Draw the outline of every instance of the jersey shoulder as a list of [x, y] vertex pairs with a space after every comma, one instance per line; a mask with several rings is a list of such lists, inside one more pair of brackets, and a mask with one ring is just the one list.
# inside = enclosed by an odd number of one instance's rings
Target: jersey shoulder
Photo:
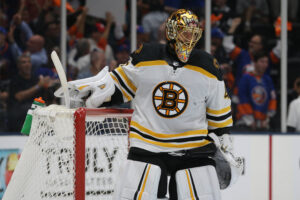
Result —
[[157, 60], [161, 60], [163, 57], [165, 45], [161, 44], [149, 43], [145, 43], [141, 45], [140, 46], [136, 51], [134, 51], [131, 55], [131, 59], [132, 57], [131, 63], [134, 65], [138, 64], [140, 62], [152, 61]]
[[218, 80], [222, 81], [223, 79], [223, 75], [218, 63], [217, 59], [213, 57], [213, 56], [202, 50], [196, 49], [194, 49], [187, 64], [188, 64], [201, 68], [215, 76]]

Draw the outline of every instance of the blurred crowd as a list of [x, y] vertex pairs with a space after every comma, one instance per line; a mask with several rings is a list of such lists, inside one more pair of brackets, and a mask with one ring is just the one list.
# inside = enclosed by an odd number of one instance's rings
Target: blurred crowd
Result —
[[[227, 89], [233, 103], [232, 107], [236, 130], [243, 131], [280, 131], [280, 59], [281, 53], [280, 32], [280, 0], [212, 0], [211, 30], [211, 54], [215, 56], [219, 62], [224, 75]], [[35, 97], [43, 97], [47, 104], [60, 103], [53, 95], [59, 84], [56, 72], [49, 56], [52, 50], [60, 51], [60, 0], [0, 0], [0, 131], [10, 131], [19, 132], [24, 121], [27, 111], [30, 107]], [[126, 0], [126, 9], [125, 24], [118, 23], [110, 12], [105, 13], [105, 18], [100, 18], [89, 15], [89, 9], [85, 0], [67, 0], [67, 80], [74, 80], [89, 77], [97, 74], [104, 66], [108, 66], [112, 70], [121, 64], [126, 63], [130, 55], [130, 0]], [[185, 8], [190, 9], [198, 15], [204, 27], [204, 0], [137, 0], [137, 44], [148, 42], [166, 43], [164, 23], [170, 13], [179, 8]], [[300, 6], [299, 0], [288, 0], [288, 69], [289, 73], [288, 82], [288, 97], [289, 102], [299, 95], [294, 88], [294, 82], [300, 74], [300, 52], [299, 48], [300, 36], [300, 15], [298, 11]], [[204, 35], [195, 48], [204, 49]]]

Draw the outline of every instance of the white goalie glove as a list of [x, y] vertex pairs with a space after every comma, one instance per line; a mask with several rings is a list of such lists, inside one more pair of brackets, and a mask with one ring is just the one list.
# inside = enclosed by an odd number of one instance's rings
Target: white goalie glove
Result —
[[232, 152], [233, 148], [233, 144], [231, 136], [228, 134], [223, 134], [222, 136], [218, 136], [214, 133], [210, 133], [208, 137], [212, 138], [215, 144], [218, 149], [214, 157], [212, 158], [215, 160], [216, 164], [216, 168], [220, 184], [220, 189], [224, 189], [234, 184], [242, 173], [244, 169], [244, 164], [242, 158], [238, 157], [235, 157]]
[[[115, 91], [115, 87], [114, 82], [110, 75], [108, 66], [104, 67], [97, 75], [92, 77], [73, 81], [68, 82], [68, 89], [70, 97], [70, 103], [71, 107], [81, 107], [85, 106], [89, 108], [96, 108], [100, 106], [105, 102], [111, 101], [111, 97]], [[54, 95], [60, 98], [64, 98], [63, 88], [59, 88], [59, 89], [55, 91]]]
[[209, 136], [213, 139], [216, 146], [225, 152], [231, 152], [233, 149], [232, 139], [230, 135], [228, 134], [224, 134], [220, 136], [218, 136], [214, 133], [210, 133]]

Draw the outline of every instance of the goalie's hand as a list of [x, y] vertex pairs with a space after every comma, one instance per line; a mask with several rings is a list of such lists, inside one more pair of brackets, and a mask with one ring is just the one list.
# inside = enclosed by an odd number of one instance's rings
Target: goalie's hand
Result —
[[[70, 98], [70, 107], [73, 108], [81, 107], [85, 106], [85, 99], [89, 96], [91, 92], [91, 88], [89, 87], [85, 88], [82, 90], [78, 90], [78, 88], [68, 82], [68, 90]], [[55, 91], [54, 94], [56, 97], [60, 98], [64, 98], [64, 92], [62, 87], [61, 87]]]
[[[71, 82], [68, 82], [68, 90], [70, 98], [70, 107], [72, 108], [81, 107], [85, 106], [85, 100], [90, 96], [92, 92], [92, 88], [89, 86], [85, 87], [81, 89], [72, 84], [72, 80]], [[56, 97], [60, 98], [64, 98], [64, 92], [62, 87], [61, 87], [55, 91], [54, 94]]]
[[[71, 101], [70, 104], [79, 105], [74, 107], [80, 107], [85, 106], [89, 108], [96, 108], [100, 106], [105, 102], [110, 101], [112, 95], [114, 94], [115, 90], [114, 82], [109, 74], [108, 67], [106, 67], [95, 76], [89, 78], [72, 81], [68, 82], [68, 89]], [[54, 93], [56, 97], [64, 98], [64, 94], [62, 88], [60, 88]]]
[[228, 134], [224, 134], [220, 136], [218, 136], [214, 133], [211, 133], [207, 135], [211, 138], [212, 138], [216, 146], [225, 152], [232, 152], [233, 148], [233, 144], [231, 136]]

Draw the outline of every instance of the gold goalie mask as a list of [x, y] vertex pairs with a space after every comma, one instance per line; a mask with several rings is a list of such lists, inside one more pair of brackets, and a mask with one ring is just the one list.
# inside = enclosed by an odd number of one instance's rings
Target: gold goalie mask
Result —
[[175, 52], [176, 53], [179, 60], [185, 63], [187, 62], [192, 51], [194, 47], [201, 37], [202, 35], [202, 29], [200, 28], [200, 24], [196, 15], [190, 11], [185, 9], [179, 9], [171, 14], [166, 23], [166, 37], [168, 41], [174, 44]]

